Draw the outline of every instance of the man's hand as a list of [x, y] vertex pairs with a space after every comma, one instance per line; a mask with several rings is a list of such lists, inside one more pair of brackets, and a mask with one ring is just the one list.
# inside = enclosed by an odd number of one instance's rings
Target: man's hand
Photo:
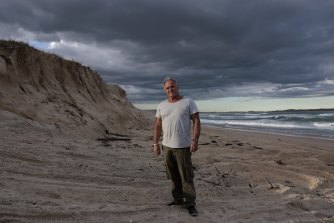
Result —
[[198, 142], [195, 142], [193, 141], [190, 148], [190, 152], [196, 152], [198, 149]]
[[160, 145], [158, 144], [154, 144], [156, 145], [153, 145], [152, 149], [153, 155], [158, 156], [162, 153], [161, 152]]

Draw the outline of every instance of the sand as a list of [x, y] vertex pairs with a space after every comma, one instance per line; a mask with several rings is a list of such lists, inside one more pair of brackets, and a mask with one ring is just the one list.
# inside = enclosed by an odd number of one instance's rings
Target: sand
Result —
[[68, 135], [71, 134], [82, 136], [93, 139], [103, 136], [108, 136], [109, 133], [125, 133], [129, 127], [133, 126], [140, 122], [142, 118], [140, 112], [127, 100], [126, 93], [121, 87], [105, 82], [99, 74], [91, 69], [76, 62], [64, 59], [58, 56], [40, 51], [20, 42], [0, 40], [0, 110], [9, 111], [23, 117], [56, 127], [61, 132]]
[[98, 140], [69, 136], [60, 133], [53, 126], [26, 119], [9, 112], [0, 111], [0, 222], [334, 222], [334, 142], [329, 140], [311, 139], [209, 127], [203, 127], [199, 151], [193, 154], [193, 164], [195, 172], [195, 183], [197, 194], [198, 217], [190, 217], [185, 208], [179, 206], [171, 207], [165, 206], [171, 199], [171, 184], [167, 179], [162, 157], [153, 157], [150, 151], [153, 132], [153, 123], [129, 129], [127, 135], [115, 135], [111, 140]]

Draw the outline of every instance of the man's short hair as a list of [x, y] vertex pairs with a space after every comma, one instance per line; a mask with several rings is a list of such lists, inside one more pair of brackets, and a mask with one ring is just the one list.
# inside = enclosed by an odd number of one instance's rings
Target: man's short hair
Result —
[[175, 78], [168, 76], [166, 76], [163, 80], [163, 87], [167, 81], [171, 80], [175, 83], [177, 84], [177, 82]]

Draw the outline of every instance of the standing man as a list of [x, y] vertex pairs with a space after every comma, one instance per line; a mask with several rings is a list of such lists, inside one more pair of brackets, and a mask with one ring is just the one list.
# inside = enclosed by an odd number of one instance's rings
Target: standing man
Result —
[[191, 153], [198, 150], [198, 141], [200, 134], [200, 121], [198, 108], [191, 98], [181, 96], [179, 93], [178, 85], [175, 79], [167, 76], [163, 81], [163, 86], [167, 99], [161, 102], [157, 108], [155, 128], [154, 129], [154, 138], [153, 153], [156, 155], [160, 155], [161, 151], [159, 140], [162, 132], [163, 134], [162, 147], [165, 166], [167, 171], [168, 177], [172, 182], [172, 189], [173, 201], [167, 205], [184, 205], [192, 216], [197, 216], [198, 212], [195, 207], [196, 194], [193, 180], [194, 176], [191, 159]]

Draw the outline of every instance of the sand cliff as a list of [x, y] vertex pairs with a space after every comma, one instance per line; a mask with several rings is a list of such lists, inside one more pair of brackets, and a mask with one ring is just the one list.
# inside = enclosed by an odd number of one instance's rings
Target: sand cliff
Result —
[[0, 109], [8, 111], [29, 119], [37, 121], [43, 124], [51, 125], [61, 134], [68, 134], [94, 138], [103, 137], [107, 137], [113, 134], [124, 134], [130, 128], [141, 122], [142, 118], [142, 114], [127, 100], [125, 91], [116, 85], [109, 85], [95, 72], [88, 67], [83, 66], [76, 62], [66, 60], [56, 55], [43, 52], [33, 48], [26, 44], [13, 41], [0, 41]]

